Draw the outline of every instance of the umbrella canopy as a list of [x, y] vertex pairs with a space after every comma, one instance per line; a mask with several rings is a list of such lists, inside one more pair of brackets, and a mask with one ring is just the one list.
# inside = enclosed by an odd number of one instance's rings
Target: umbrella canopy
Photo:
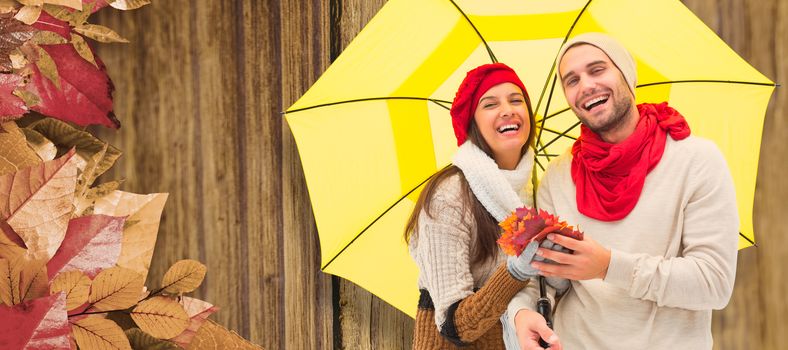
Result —
[[403, 239], [403, 227], [425, 182], [439, 170], [449, 165], [456, 146], [449, 110], [455, 91], [467, 71], [481, 64], [501, 61], [515, 69], [523, 80], [534, 103], [539, 133], [537, 144], [537, 176], [551, 159], [567, 150], [579, 133], [579, 122], [568, 107], [555, 75], [555, 59], [561, 45], [569, 38], [585, 32], [604, 32], [616, 38], [633, 53], [638, 69], [637, 103], [667, 101], [685, 116], [695, 135], [712, 139], [722, 151], [733, 174], [741, 220], [741, 248], [753, 243], [752, 211], [763, 120], [774, 83], [750, 66], [677, 0], [498, 0], [494, 1], [456, 0], [390, 0], [310, 89], [286, 111], [287, 121], [297, 142], [319, 234], [322, 258], [321, 270], [353, 281], [411, 316], [415, 315], [418, 297], [416, 268]]

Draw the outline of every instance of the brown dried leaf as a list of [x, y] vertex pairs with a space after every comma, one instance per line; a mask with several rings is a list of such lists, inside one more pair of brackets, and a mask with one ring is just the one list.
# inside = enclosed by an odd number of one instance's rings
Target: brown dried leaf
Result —
[[42, 75], [52, 82], [59, 90], [61, 88], [59, 75], [56, 64], [50, 55], [43, 49], [39, 46], [36, 46], [36, 50], [38, 57], [37, 61], [35, 63], [39, 69]]
[[77, 10], [81, 10], [82, 8], [82, 0], [43, 0], [43, 3], [68, 7]]
[[95, 201], [94, 213], [113, 216], [128, 216], [127, 223], [132, 222], [137, 223], [124, 229], [121, 253], [117, 265], [131, 269], [144, 275], [148, 273], [159, 226], [162, 211], [168, 195], [166, 193], [142, 195], [119, 191], [115, 191]]
[[117, 9], [124, 10], [130, 10], [139, 8], [146, 5], [150, 4], [150, 0], [109, 0], [109, 5]]
[[130, 344], [123, 331], [116, 323], [110, 320], [99, 317], [88, 317], [72, 322], [72, 331], [77, 344], [81, 349], [110, 349], [131, 350]]
[[85, 40], [79, 35], [72, 33], [71, 38], [71, 42], [75, 49], [81, 57], [92, 64], [97, 68], [98, 68], [95, 58], [92, 51]]
[[140, 328], [147, 333], [157, 338], [164, 339], [168, 339], [176, 336], [185, 330], [189, 324], [189, 317], [181, 305], [172, 298], [157, 296], [142, 302], [131, 312], [131, 317]]
[[[75, 148], [80, 161], [78, 168], [84, 171], [80, 174], [79, 183], [84, 183], [84, 186], [88, 186], [94, 182], [96, 178], [112, 167], [121, 154], [120, 150], [109, 144], [100, 140], [91, 134], [73, 127], [67, 123], [53, 118], [47, 118], [38, 121], [26, 127], [40, 133], [61, 149], [68, 149]], [[98, 153], [102, 153], [100, 160], [95, 165], [95, 169], [90, 171], [90, 176], [86, 176], [86, 167]]]
[[69, 42], [60, 35], [54, 32], [48, 31], [37, 31], [31, 41], [36, 44], [41, 45], [48, 45], [63, 44]]
[[27, 128], [20, 129], [25, 136], [29, 146], [38, 156], [42, 161], [49, 161], [55, 159], [57, 152], [57, 148], [52, 142], [37, 131]]
[[129, 41], [118, 34], [111, 29], [100, 25], [90, 24], [83, 24], [73, 28], [74, 31], [87, 37], [103, 43], [128, 43]]
[[0, 71], [8, 72], [12, 70], [13, 66], [10, 56], [18, 47], [33, 37], [35, 29], [13, 18], [13, 14], [10, 13], [0, 14]]
[[50, 286], [50, 293], [55, 294], [59, 292], [66, 292], [66, 310], [72, 310], [82, 305], [87, 302], [91, 284], [91, 280], [80, 271], [74, 271], [62, 272], [55, 277]]
[[105, 311], [126, 309], [136, 304], [143, 291], [144, 283], [144, 277], [140, 274], [131, 270], [121, 267], [115, 267], [104, 270], [97, 275], [92, 284], [92, 288], [88, 300], [91, 305], [97, 309]]
[[248, 342], [236, 333], [225, 328], [213, 321], [209, 319], [200, 328], [192, 342], [189, 345], [187, 349], [247, 349], [263, 349], [259, 346]]
[[88, 189], [82, 197], [75, 200], [75, 212], [76, 216], [89, 215], [93, 213], [93, 206], [96, 200], [105, 196], [117, 190], [123, 182], [123, 180], [118, 180], [100, 184], [99, 186]]
[[18, 235], [5, 223], [0, 222], [0, 257], [11, 261], [24, 254], [28, 251], [23, 247], [24, 243]]
[[164, 292], [172, 294], [186, 293], [194, 290], [199, 287], [203, 280], [207, 270], [206, 266], [198, 261], [189, 259], [179, 261], [172, 265], [164, 275], [162, 283], [162, 287]]
[[0, 0], [0, 13], [4, 13], [3, 14], [12, 12], [13, 11], [17, 8], [17, 4], [15, 0]]
[[65, 155], [57, 159], [32, 167], [23, 169], [16, 173], [0, 176], [0, 220], [4, 220], [23, 241], [33, 258], [52, 258], [63, 239], [73, 210], [73, 197], [76, 181], [77, 170], [74, 160], [74, 151], [72, 150]]
[[25, 136], [20, 130], [14, 122], [5, 122], [1, 126], [6, 132], [0, 134], [0, 175], [3, 175], [16, 172], [20, 169], [33, 166], [42, 162], [38, 156], [28, 145]]
[[10, 261], [6, 259], [0, 258], [0, 302], [6, 305], [10, 306], [14, 305], [13, 301], [12, 292], [13, 287], [12, 278], [13, 273], [11, 268]]
[[37, 21], [40, 15], [42, 10], [42, 6], [38, 5], [39, 6], [33, 5], [26, 5], [20, 9], [14, 17], [16, 19], [28, 25], [30, 25]]
[[128, 338], [133, 349], [158, 350], [179, 350], [182, 349], [172, 342], [166, 340], [158, 339], [144, 332], [138, 328], [126, 329], [125, 333]]

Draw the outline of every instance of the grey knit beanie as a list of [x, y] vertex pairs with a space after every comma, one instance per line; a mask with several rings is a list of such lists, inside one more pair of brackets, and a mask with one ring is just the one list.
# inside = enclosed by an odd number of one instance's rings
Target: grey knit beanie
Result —
[[635, 88], [637, 80], [636, 71], [636, 66], [634, 60], [627, 50], [617, 41], [611, 37], [605, 34], [592, 32], [578, 35], [567, 41], [562, 47], [558, 55], [557, 66], [559, 66], [562, 59], [567, 50], [573, 46], [585, 43], [597, 47], [605, 53], [621, 72], [633, 95], [635, 94]]

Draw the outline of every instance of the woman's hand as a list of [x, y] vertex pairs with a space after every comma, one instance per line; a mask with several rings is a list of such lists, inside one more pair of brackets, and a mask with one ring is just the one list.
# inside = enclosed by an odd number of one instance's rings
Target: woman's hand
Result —
[[561, 350], [562, 348], [558, 337], [547, 325], [544, 317], [535, 311], [525, 309], [521, 309], [517, 313], [514, 320], [517, 337], [521, 350], [540, 350], [544, 349], [539, 344], [539, 338], [544, 339], [550, 346], [550, 350]]

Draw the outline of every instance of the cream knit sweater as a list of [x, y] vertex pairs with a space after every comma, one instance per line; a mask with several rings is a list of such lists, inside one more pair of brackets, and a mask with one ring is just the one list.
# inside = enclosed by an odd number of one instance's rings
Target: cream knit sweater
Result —
[[[711, 310], [725, 307], [732, 292], [736, 267], [738, 232], [739, 225], [734, 188], [729, 170], [720, 152], [712, 142], [692, 136], [679, 142], [669, 138], [661, 161], [647, 176], [638, 204], [626, 218], [613, 222], [596, 221], [579, 213], [576, 206], [575, 187], [571, 177], [571, 153], [564, 154], [550, 164], [539, 187], [537, 205], [541, 208], [556, 214], [569, 223], [578, 225], [587, 235], [611, 250], [611, 259], [606, 278], [572, 282], [572, 288], [558, 303], [554, 317], [555, 329], [566, 350], [588, 349], [712, 349]], [[522, 308], [532, 309], [536, 299], [536, 290], [530, 286], [512, 300], [507, 311], [509, 326], [513, 326], [514, 315]]]

